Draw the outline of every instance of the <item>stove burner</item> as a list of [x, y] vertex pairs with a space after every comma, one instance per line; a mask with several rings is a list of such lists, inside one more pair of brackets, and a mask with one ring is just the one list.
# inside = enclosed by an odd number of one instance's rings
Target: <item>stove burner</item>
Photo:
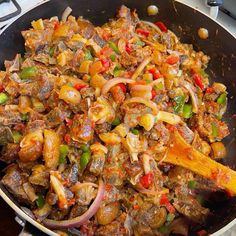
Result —
[[[16, 0], [11, 0], [15, 7], [16, 7], [16, 11], [13, 12], [5, 16], [1, 17], [0, 18], [0, 22], [2, 22], [7, 20], [11, 18], [16, 16], [21, 13], [21, 9], [22, 10], [20, 6]], [[0, 0], [0, 4], [6, 2], [10, 2], [10, 0]]]

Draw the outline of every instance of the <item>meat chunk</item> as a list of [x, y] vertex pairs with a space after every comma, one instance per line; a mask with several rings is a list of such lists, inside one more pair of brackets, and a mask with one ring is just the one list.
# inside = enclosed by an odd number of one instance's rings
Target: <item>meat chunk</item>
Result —
[[49, 112], [46, 116], [46, 126], [50, 128], [54, 128], [62, 123], [65, 118], [65, 116], [63, 112], [58, 108], [57, 107], [55, 108]]
[[96, 175], [98, 175], [102, 173], [105, 162], [105, 154], [103, 153], [98, 154], [100, 153], [96, 154], [95, 153], [92, 157], [92, 160], [89, 171], [93, 173]]
[[0, 145], [4, 145], [8, 143], [8, 142], [12, 142], [14, 141], [12, 133], [10, 128], [8, 127], [0, 126]]
[[1, 111], [0, 114], [0, 125], [8, 126], [9, 125], [13, 125], [21, 122], [21, 117], [19, 112], [13, 111]]
[[205, 222], [206, 219], [209, 214], [209, 209], [202, 207], [198, 201], [192, 197], [185, 195], [178, 194], [176, 199], [175, 199], [173, 204], [177, 211], [182, 214], [188, 218], [193, 221], [201, 224]]
[[18, 158], [18, 152], [20, 151], [20, 147], [19, 144], [9, 143], [8, 144], [4, 146], [1, 152], [0, 160], [1, 160], [7, 163], [10, 163], [14, 161]]
[[35, 120], [33, 121], [29, 121], [27, 124], [25, 131], [25, 133], [30, 133], [36, 131], [40, 129], [44, 129], [45, 127], [45, 121], [41, 120]]
[[28, 197], [23, 188], [23, 183], [27, 182], [26, 181], [26, 178], [22, 172], [20, 170], [16, 164], [12, 164], [14, 165], [9, 166], [5, 175], [2, 179], [1, 181], [6, 188], [21, 202], [25, 203], [29, 203], [30, 201]]
[[107, 122], [105, 122], [101, 124], [97, 124], [95, 127], [95, 130], [96, 134], [106, 133], [110, 131], [111, 129], [111, 124]]
[[182, 137], [189, 143], [192, 143], [194, 136], [194, 134], [192, 130], [184, 123], [185, 124], [178, 125], [177, 128]]
[[70, 132], [71, 138], [75, 141], [83, 142], [86, 143], [90, 141], [93, 137], [94, 131], [92, 127], [92, 122], [88, 117], [88, 116], [84, 114], [82, 115], [75, 115], [72, 126]]
[[34, 184], [35, 185], [39, 185], [44, 187], [47, 188], [49, 187], [49, 173], [45, 166], [43, 165], [37, 165], [33, 167], [32, 170], [33, 171], [31, 176], [29, 178], [30, 183]]
[[78, 204], [77, 204], [73, 206], [71, 210], [69, 215], [69, 219], [72, 219], [78, 216], [80, 216], [87, 211], [88, 207], [87, 209], [87, 206], [82, 206]]

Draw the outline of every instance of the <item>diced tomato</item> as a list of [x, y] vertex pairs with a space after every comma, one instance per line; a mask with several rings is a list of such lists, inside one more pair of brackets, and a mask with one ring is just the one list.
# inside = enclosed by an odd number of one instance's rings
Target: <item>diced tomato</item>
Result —
[[24, 131], [25, 127], [25, 124], [21, 123], [19, 123], [15, 125], [14, 128], [16, 131]]
[[71, 139], [70, 135], [68, 133], [64, 135], [64, 140], [66, 143], [70, 143]]
[[89, 86], [86, 84], [75, 84], [74, 87], [76, 89], [79, 91], [83, 88], [87, 88]]
[[154, 179], [153, 173], [149, 172], [151, 173], [149, 173], [145, 175], [140, 178], [140, 184], [145, 188], [149, 188], [149, 186], [153, 183]]
[[166, 61], [169, 65], [173, 65], [177, 63], [179, 61], [179, 57], [177, 56], [169, 56]]
[[139, 27], [136, 31], [137, 33], [142, 35], [146, 37], [148, 37], [150, 33], [150, 32], [140, 28]]
[[165, 205], [166, 209], [171, 213], [175, 213], [176, 212], [175, 208], [170, 204], [172, 203], [168, 203], [166, 204]]
[[126, 44], [126, 45], [125, 49], [128, 54], [130, 54], [132, 52], [132, 48], [128, 45], [130, 44]]
[[153, 68], [152, 68], [147, 71], [153, 75], [153, 79], [155, 80], [160, 78], [161, 76], [162, 78], [162, 75], [157, 69]]
[[156, 97], [157, 93], [154, 88], [153, 90], [152, 88], [151, 94], [152, 92], [152, 100]]
[[160, 205], [165, 205], [169, 203], [169, 200], [166, 194], [163, 194], [160, 199]]
[[66, 118], [65, 117], [66, 124], [67, 126], [71, 126], [73, 122], [72, 119]]
[[203, 86], [202, 78], [199, 74], [195, 73], [193, 76], [195, 84], [202, 90], [204, 89], [204, 84]]
[[0, 84], [0, 92], [4, 91], [4, 88], [2, 84]]
[[104, 47], [106, 48], [101, 49], [100, 54], [105, 56], [106, 57], [110, 57], [111, 56], [113, 52], [112, 48], [108, 47]]
[[157, 25], [159, 27], [162, 32], [167, 32], [168, 30], [168, 29], [165, 24], [161, 21], [159, 21], [154, 24]]
[[127, 91], [126, 86], [126, 85], [122, 83], [118, 84], [118, 85], [122, 90], [125, 94], [126, 93], [126, 89]]
[[108, 69], [110, 66], [110, 61], [107, 59], [101, 59], [102, 64], [105, 69]]
[[206, 94], [212, 94], [214, 91], [215, 90], [211, 87], [208, 87], [206, 90]]
[[133, 209], [137, 210], [141, 208], [140, 207], [139, 205], [133, 205]]
[[60, 26], [60, 22], [58, 21], [56, 21], [54, 25], [54, 30], [55, 30]]

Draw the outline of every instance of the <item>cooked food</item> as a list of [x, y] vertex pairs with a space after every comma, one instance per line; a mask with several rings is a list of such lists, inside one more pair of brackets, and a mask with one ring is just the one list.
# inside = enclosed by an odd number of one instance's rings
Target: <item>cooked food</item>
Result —
[[[213, 214], [207, 206], [208, 196], [218, 191], [224, 191], [232, 195], [236, 194], [236, 172], [217, 162], [226, 156], [226, 149], [222, 141], [229, 133], [229, 128], [222, 119], [227, 107], [227, 91], [224, 85], [216, 82], [210, 83], [206, 69], [210, 58], [202, 52], [195, 52], [192, 45], [181, 43], [175, 34], [161, 21], [153, 23], [140, 20], [135, 12], [122, 5], [116, 18], [99, 27], [82, 18], [68, 16], [72, 9], [67, 9], [61, 22], [56, 16], [49, 19], [39, 19], [32, 22], [32, 28], [22, 32], [25, 42], [26, 51], [23, 57], [19, 54], [11, 61], [5, 61], [5, 71], [0, 71], [0, 143], [2, 147], [0, 159], [7, 164], [1, 181], [19, 202], [30, 209], [36, 220], [59, 233], [63, 232], [78, 235], [168, 235], [172, 233], [186, 235], [193, 226], [203, 227], [208, 217]], [[156, 14], [156, 8], [150, 7], [149, 15]]]

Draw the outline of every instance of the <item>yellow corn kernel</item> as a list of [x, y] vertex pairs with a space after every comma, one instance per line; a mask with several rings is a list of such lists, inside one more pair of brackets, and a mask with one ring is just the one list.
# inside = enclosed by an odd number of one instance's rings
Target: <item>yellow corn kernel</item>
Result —
[[109, 145], [119, 144], [121, 141], [121, 139], [119, 135], [115, 133], [103, 133], [99, 135], [99, 138], [105, 143]]
[[150, 131], [154, 125], [155, 121], [155, 117], [151, 114], [145, 114], [138, 118], [138, 124], [143, 127], [144, 127], [145, 130]]
[[66, 61], [67, 62], [65, 53], [61, 52], [63, 53], [60, 53], [57, 57], [57, 62], [61, 67], [62, 65], [62, 67], [66, 65]]
[[99, 88], [101, 89], [107, 81], [108, 80], [105, 80], [103, 76], [98, 74], [96, 74], [91, 78], [90, 83], [90, 85], [95, 88]]
[[32, 27], [36, 30], [44, 30], [44, 24], [42, 19], [38, 19], [40, 20], [34, 21], [31, 22]]
[[85, 74], [89, 73], [89, 69], [92, 62], [93, 61], [85, 60], [87, 61], [83, 61], [80, 66], [79, 71], [79, 73], [85, 73]]

